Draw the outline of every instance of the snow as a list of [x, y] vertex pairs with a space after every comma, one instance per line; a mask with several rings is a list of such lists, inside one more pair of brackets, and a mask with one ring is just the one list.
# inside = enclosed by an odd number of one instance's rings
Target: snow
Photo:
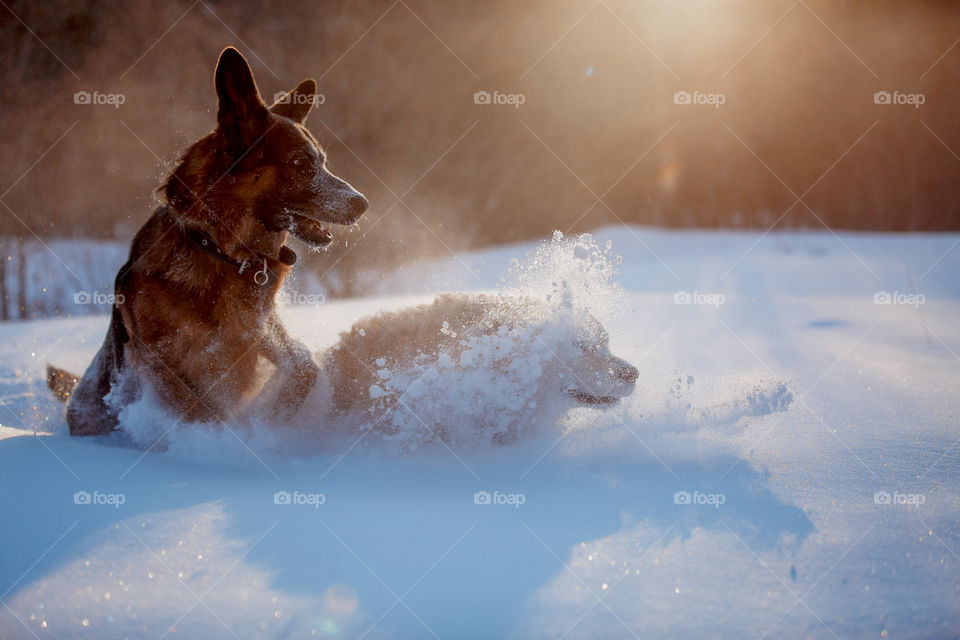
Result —
[[[376, 297], [284, 308], [288, 329], [315, 350], [323, 350], [361, 316], [431, 301], [439, 290], [483, 291], [548, 297], [560, 307], [588, 307], [610, 333], [610, 350], [641, 370], [636, 391], [608, 409], [576, 408], [540, 425], [529, 437], [500, 448], [462, 443], [399, 451], [386, 435], [332, 440], [259, 422], [222, 426], [174, 425], [149, 396], [127, 408], [128, 438], [71, 439], [42, 377], [46, 362], [81, 372], [103, 339], [107, 317], [90, 316], [0, 325], [0, 482], [0, 637], [378, 638], [863, 637], [953, 638], [960, 634], [960, 326], [960, 235], [937, 234], [685, 232], [611, 226], [586, 239], [554, 237], [541, 243], [496, 248], [409, 266], [379, 282]], [[450, 430], [466, 435], [478, 425], [458, 405], [497, 391], [495, 378], [465, 378], [444, 387], [440, 372], [421, 401], [427, 410], [448, 410]], [[404, 383], [406, 374], [385, 360], [374, 369], [380, 390]], [[496, 348], [509, 348], [509, 331], [476, 353], [481, 371]], [[514, 410], [549, 417], [553, 409], [533, 399]], [[451, 371], [467, 363], [446, 353], [430, 369]]]
[[[4, 258], [7, 262], [5, 281], [9, 297], [8, 308], [13, 317], [17, 317], [16, 301], [23, 299], [26, 304], [26, 316], [30, 318], [57, 315], [82, 315], [108, 312], [112, 303], [113, 283], [117, 270], [125, 262], [130, 247], [116, 242], [87, 240], [80, 242], [62, 239], [45, 242], [29, 239], [24, 241], [22, 251], [16, 249], [17, 242], [14, 238], [0, 236], [0, 245], [5, 253]], [[23, 291], [19, 290], [18, 273], [22, 269], [26, 283]]]

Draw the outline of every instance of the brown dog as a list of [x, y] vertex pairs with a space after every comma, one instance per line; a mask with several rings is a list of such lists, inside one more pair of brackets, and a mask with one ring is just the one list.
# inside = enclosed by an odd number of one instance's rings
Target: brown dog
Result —
[[325, 224], [353, 224], [369, 206], [365, 196], [326, 169], [324, 151], [303, 124], [315, 100], [315, 81], [305, 80], [270, 108], [262, 101], [247, 61], [235, 48], [222, 51], [214, 75], [219, 104], [216, 129], [190, 147], [162, 189], [168, 204], [159, 208], [134, 237], [128, 262], [120, 269], [115, 282], [116, 302], [106, 340], [82, 379], [49, 366], [47, 382], [57, 395], [68, 400], [67, 419], [72, 436], [110, 433], [117, 425], [117, 407], [135, 398], [142, 384], [148, 384], [179, 418], [192, 421], [223, 420], [235, 414], [258, 389], [256, 369], [261, 356], [274, 365], [280, 389], [274, 410], [281, 420], [297, 412], [315, 381], [318, 369], [306, 347], [289, 336], [277, 316], [274, 299], [297, 256], [284, 244], [289, 232], [312, 246], [324, 246], [333, 239]]

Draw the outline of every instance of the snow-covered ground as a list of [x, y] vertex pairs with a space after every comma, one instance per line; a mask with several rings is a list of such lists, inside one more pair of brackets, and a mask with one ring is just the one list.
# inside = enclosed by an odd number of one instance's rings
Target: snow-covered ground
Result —
[[[149, 452], [113, 439], [71, 439], [42, 375], [47, 362], [80, 372], [101, 343], [106, 316], [4, 324], [0, 359], [0, 638], [395, 638], [740, 638], [957, 638], [960, 626], [960, 235], [878, 234], [679, 232], [623, 227], [601, 229], [592, 237], [499, 248], [412, 266], [382, 280], [379, 297], [285, 308], [290, 331], [319, 351], [362, 315], [430, 300], [440, 290], [499, 290], [543, 297], [563, 286], [605, 323], [612, 351], [641, 370], [636, 390], [611, 409], [576, 408], [526, 441], [502, 447], [421, 447], [404, 455], [375, 432], [313, 450], [296, 435], [266, 426], [175, 427]], [[142, 407], [127, 417], [129, 429], [165, 418], [156, 408]], [[485, 390], [458, 388], [466, 399]], [[459, 415], [452, 430], [472, 427]]]

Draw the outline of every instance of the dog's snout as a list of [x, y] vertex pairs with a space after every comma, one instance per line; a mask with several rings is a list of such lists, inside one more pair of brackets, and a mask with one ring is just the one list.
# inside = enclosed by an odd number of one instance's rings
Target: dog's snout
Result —
[[358, 217], [364, 213], [369, 206], [368, 200], [362, 194], [358, 194], [351, 197], [349, 201], [349, 205], [351, 213], [354, 217]]
[[638, 369], [631, 365], [624, 362], [615, 368], [616, 374], [622, 380], [631, 385], [634, 385], [638, 379], [639, 375]]

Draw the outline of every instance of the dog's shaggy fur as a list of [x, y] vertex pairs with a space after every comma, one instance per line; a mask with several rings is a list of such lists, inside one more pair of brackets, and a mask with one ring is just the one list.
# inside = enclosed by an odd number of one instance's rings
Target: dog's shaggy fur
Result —
[[[373, 430], [415, 442], [432, 439], [483, 441], [504, 444], [522, 437], [537, 427], [550, 425], [565, 411], [575, 406], [609, 406], [632, 391], [638, 376], [637, 369], [609, 352], [607, 331], [592, 315], [530, 298], [499, 297], [483, 295], [445, 294], [431, 303], [395, 312], [383, 312], [356, 322], [334, 345], [316, 357], [322, 369], [317, 385], [322, 387], [305, 406], [300, 417], [314, 425], [334, 422]], [[475, 432], [464, 439], [464, 430]]]

